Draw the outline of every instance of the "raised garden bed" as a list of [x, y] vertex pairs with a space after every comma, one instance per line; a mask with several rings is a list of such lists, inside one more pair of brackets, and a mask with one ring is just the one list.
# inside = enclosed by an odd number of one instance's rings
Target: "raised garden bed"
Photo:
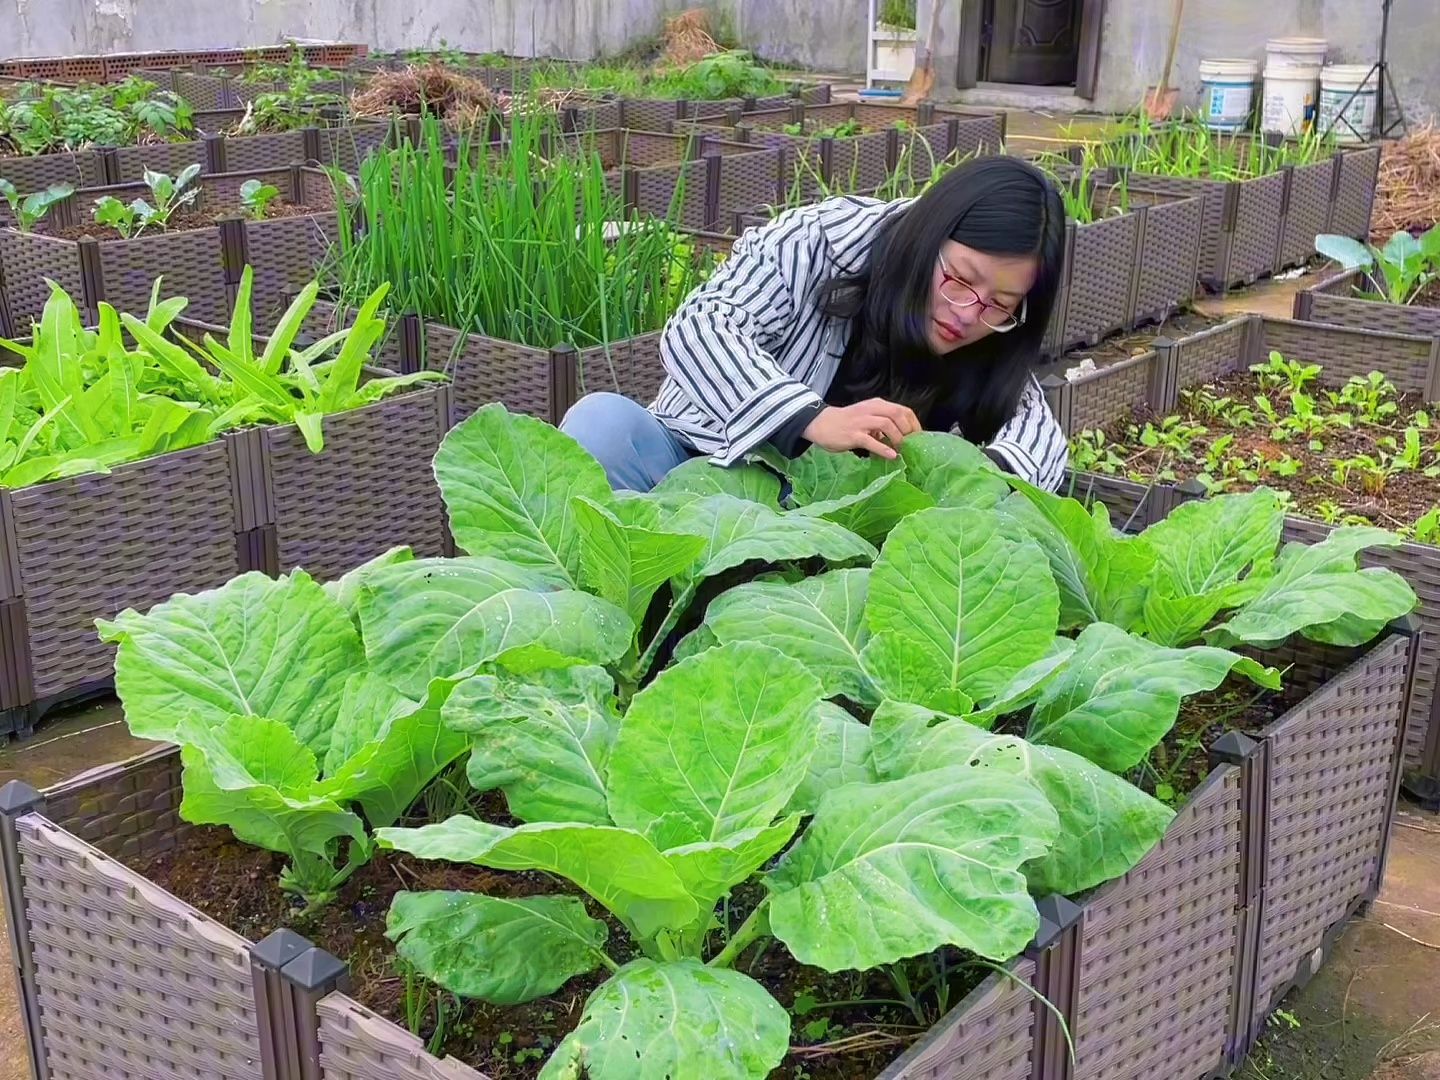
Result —
[[[95, 637], [94, 621], [133, 605], [149, 605], [178, 591], [209, 589], [248, 569], [274, 574], [303, 563], [327, 580], [401, 542], [427, 554], [443, 554], [450, 548], [444, 512], [429, 464], [452, 420], [449, 386], [429, 384], [323, 418], [323, 450], [311, 452], [304, 432], [295, 424], [269, 424], [229, 431], [210, 442], [113, 466], [108, 474], [88, 473], [0, 491], [0, 736], [29, 733], [38, 719], [51, 709], [109, 688], [115, 651]], [[226, 328], [177, 319], [169, 333], [225, 340]], [[391, 373], [366, 368], [366, 379]], [[267, 339], [255, 336], [257, 352]]]
[[[377, 361], [398, 373], [422, 370], [442, 371], [449, 379], [455, 418], [464, 418], [490, 402], [500, 402], [511, 410], [559, 424], [570, 407], [586, 393], [605, 390], [621, 393], [645, 405], [653, 400], [665, 376], [660, 356], [661, 331], [654, 332], [580, 349], [564, 343], [548, 350], [456, 329], [439, 322], [408, 315], [399, 320], [377, 354]], [[343, 324], [335, 305], [317, 304], [309, 329], [312, 335], [320, 335]], [[723, 255], [728, 253], [734, 238], [721, 234], [687, 234], [692, 242]]]
[[1331, 274], [1296, 294], [1294, 302], [1294, 318], [1298, 320], [1402, 334], [1440, 337], [1440, 298], [1433, 286], [1408, 304], [1397, 304], [1361, 295], [1369, 287], [1363, 270], [1349, 270]]
[[[732, 110], [725, 118], [725, 126], [701, 125], [701, 129], [728, 131], [731, 140], [766, 146], [781, 152], [783, 184], [777, 203], [813, 201], [828, 191], [873, 191], [902, 169], [914, 181], [924, 181], [943, 160], [999, 151], [1004, 143], [1005, 114], [939, 115], [932, 105], [922, 103], [918, 108], [852, 103], [811, 107], [796, 104], [789, 108], [740, 114]], [[858, 125], [861, 133], [845, 135]]]
[[[201, 174], [194, 182], [202, 193], [185, 211], [189, 225], [127, 239], [64, 238], [67, 232], [95, 226], [91, 213], [95, 199], [108, 194], [124, 202], [152, 195], [143, 183], [79, 191], [57, 206], [35, 231], [24, 233], [13, 227], [0, 229], [0, 274], [13, 334], [20, 334], [38, 317], [49, 294], [48, 277], [79, 299], [93, 320], [102, 300], [123, 311], [145, 310], [155, 278], [163, 276], [166, 295], [186, 295], [190, 300], [188, 313], [201, 320], [217, 322], [228, 319], [235, 286], [245, 265], [254, 267], [256, 309], [265, 317], [312, 278], [337, 230], [332, 180], [319, 170], [296, 167], [270, 171]], [[241, 185], [252, 178], [277, 189], [279, 206], [304, 207], [305, 213], [254, 220], [245, 215], [239, 193]]]
[[1140, 189], [1123, 193], [1101, 186], [1090, 195], [1095, 219], [1084, 223], [1067, 222], [1065, 264], [1044, 347], [1045, 355], [1054, 357], [1079, 344], [1095, 345], [1107, 335], [1147, 322], [1162, 321], [1193, 296], [1200, 248], [1200, 229], [1205, 207], [1203, 197], [1168, 197]]
[[[1294, 366], [1319, 365], [1320, 371], [1300, 378], [1338, 393], [1347, 381], [1379, 372], [1414, 408], [1440, 399], [1440, 340], [1250, 316], [1174, 342], [1158, 341], [1156, 350], [1072, 380], [1054, 376], [1044, 381], [1056, 416], [1072, 438], [1092, 430], [1114, 431], [1132, 416], [1153, 419], [1157, 449], [1199, 437], [1206, 445], [1215, 440], [1189, 430], [1167, 429], [1161, 420], [1182, 408], [1182, 392], [1221, 382], [1205, 399], [1211, 403], [1227, 395], [1248, 409], [1254, 389], [1248, 371], [1277, 352]], [[1300, 434], [1294, 451], [1261, 436], [1271, 421], [1259, 414], [1254, 436], [1240, 429], [1233, 445], [1247, 467], [1225, 479], [1226, 443], [1217, 457], [1216, 478], [1234, 490], [1265, 483], [1283, 487], [1299, 483], [1299, 473], [1285, 478], [1292, 460], [1298, 469], [1322, 469], [1321, 482], [1336, 485], [1332, 470], [1349, 464], [1343, 483], [1333, 488], [1330, 506], [1319, 506], [1325, 495], [1302, 488], [1296, 505], [1338, 521], [1364, 511], [1373, 523], [1410, 525], [1429, 503], [1412, 491], [1405, 499], [1420, 508], [1411, 514], [1409, 505], [1392, 523], [1377, 500], [1359, 495], [1368, 473], [1388, 473], [1405, 453], [1404, 412], [1396, 412], [1396, 447], [1386, 452], [1360, 421], [1352, 431], [1339, 426], [1318, 435], [1323, 444], [1348, 445], [1349, 439], [1374, 462], [1326, 460], [1308, 450], [1310, 434]], [[1432, 717], [1440, 655], [1435, 632], [1440, 626], [1440, 547], [1408, 540], [1398, 547], [1373, 549], [1366, 561], [1403, 573], [1422, 600], [1415, 617], [1425, 632], [1406, 733], [1406, 766], [1430, 777], [1440, 773], [1440, 725]], [[1161, 475], [1128, 468], [1119, 457], [1108, 466], [1115, 474], [1081, 473], [1075, 478], [1076, 490], [1103, 498], [1123, 521], [1145, 522], [1166, 514], [1179, 498], [1204, 494], [1203, 485], [1178, 486], [1206, 468], [1204, 457], [1188, 462], [1178, 454], [1166, 461]], [[1308, 538], [1326, 535], [1332, 525], [1293, 516], [1287, 527], [1292, 535]], [[1355, 404], [1342, 406], [1357, 416], [1387, 400], [1377, 387], [1374, 393], [1356, 392]], [[1426, 489], [1422, 461], [1398, 474], [1406, 491]], [[1224, 422], [1211, 421], [1217, 439]], [[1289, 399], [1288, 387], [1272, 397]], [[1226, 378], [1237, 383], [1225, 393]], [[1344, 497], [1347, 483], [1356, 491]]]
[[733, 110], [777, 109], [795, 102], [807, 105], [825, 105], [830, 102], [832, 87], [827, 83], [794, 87], [787, 95], [766, 98], [705, 100], [673, 99], [644, 99], [624, 97], [601, 103], [565, 107], [560, 111], [564, 129], [573, 131], [616, 127], [639, 131], [669, 132], [676, 122], [720, 119]]
[[[1142, 1080], [1158, 1075], [1197, 1080], [1238, 1064], [1287, 989], [1306, 980], [1346, 919], [1374, 897], [1383, 874], [1414, 637], [1401, 627], [1362, 652], [1307, 646], [1264, 657], [1294, 666], [1287, 678], [1304, 697], [1251, 739], [1230, 735], [1212, 750], [1212, 769], [1171, 823], [1162, 840], [1132, 871], [1074, 904], [1059, 898], [1043, 902], [1036, 944], [1002, 975], [991, 975], [880, 1075], [886, 1080], [950, 1074], [982, 1080], [1064, 1076]], [[14, 781], [0, 793], [0, 842], [22, 1005], [32, 1056], [51, 1067], [103, 1073], [143, 1060], [148, 1068], [251, 1077], [309, 1059], [327, 1074], [383, 1080], [399, 1075], [471, 1080], [483, 1075], [457, 1060], [431, 1058], [417, 1037], [349, 997], [344, 964], [285, 930], [253, 943], [140, 876], [131, 866], [164, 864], [168, 853], [195, 850], [195, 828], [179, 821], [180, 754], [165, 746], [37, 793]], [[1076, 1060], [1069, 1064], [1059, 1022], [1030, 989], [1053, 1001], [1074, 1040]]]
[[14, 78], [104, 82], [120, 80], [136, 68], [170, 68], [197, 65], [239, 65], [251, 60], [280, 64], [297, 51], [308, 63], [341, 66], [367, 54], [368, 45], [327, 42], [326, 43], [185, 51], [166, 50], [150, 52], [0, 60], [0, 75]]
[[1291, 266], [1303, 265], [1312, 255], [1314, 234], [1326, 231], [1354, 237], [1368, 236], [1369, 218], [1379, 160], [1378, 147], [1340, 151], [1332, 158], [1248, 179], [1222, 180], [1131, 173], [1132, 188], [1153, 190], [1174, 195], [1203, 195], [1206, 201], [1199, 278], [1207, 287], [1220, 290], [1247, 284]]

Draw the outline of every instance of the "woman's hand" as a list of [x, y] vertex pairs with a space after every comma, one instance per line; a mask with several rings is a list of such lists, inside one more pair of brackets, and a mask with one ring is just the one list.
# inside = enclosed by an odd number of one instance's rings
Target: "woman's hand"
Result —
[[803, 437], [811, 443], [831, 452], [864, 450], [890, 461], [897, 457], [897, 449], [905, 437], [923, 429], [911, 408], [875, 398], [845, 407], [825, 407], [803, 431]]

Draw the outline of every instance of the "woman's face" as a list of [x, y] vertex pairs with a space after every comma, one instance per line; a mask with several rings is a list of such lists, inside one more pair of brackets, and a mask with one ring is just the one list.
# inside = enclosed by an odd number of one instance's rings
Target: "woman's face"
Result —
[[953, 240], [947, 240], [942, 246], [933, 273], [928, 341], [933, 352], [943, 354], [979, 341], [1020, 314], [1022, 302], [1034, 283], [1038, 272], [1038, 258], [1034, 256], [1010, 256], [986, 254]]

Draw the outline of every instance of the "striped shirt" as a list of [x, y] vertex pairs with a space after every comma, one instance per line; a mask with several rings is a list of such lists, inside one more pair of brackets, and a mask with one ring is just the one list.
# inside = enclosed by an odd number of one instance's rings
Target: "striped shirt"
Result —
[[[666, 377], [650, 410], [670, 429], [720, 466], [737, 463], [799, 414], [819, 407], [837, 372], [847, 344], [851, 320], [824, 314], [820, 308], [820, 288], [835, 277], [862, 270], [876, 227], [911, 203], [845, 196], [783, 213], [769, 224], [746, 232], [714, 275], [683, 302], [666, 327], [660, 349]], [[1013, 474], [1052, 491], [1059, 486], [1068, 459], [1066, 441], [1033, 377], [1024, 390], [1015, 415], [1002, 426], [987, 448], [1009, 465]]]

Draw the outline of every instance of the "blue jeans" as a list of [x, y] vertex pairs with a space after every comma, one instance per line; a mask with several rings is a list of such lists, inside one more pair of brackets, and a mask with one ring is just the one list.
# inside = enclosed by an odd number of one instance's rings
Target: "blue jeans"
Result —
[[607, 392], [587, 394], [571, 408], [561, 422], [560, 430], [571, 436], [602, 464], [612, 489], [646, 492], [655, 487], [665, 475], [697, 453], [643, 406], [621, 395]]

